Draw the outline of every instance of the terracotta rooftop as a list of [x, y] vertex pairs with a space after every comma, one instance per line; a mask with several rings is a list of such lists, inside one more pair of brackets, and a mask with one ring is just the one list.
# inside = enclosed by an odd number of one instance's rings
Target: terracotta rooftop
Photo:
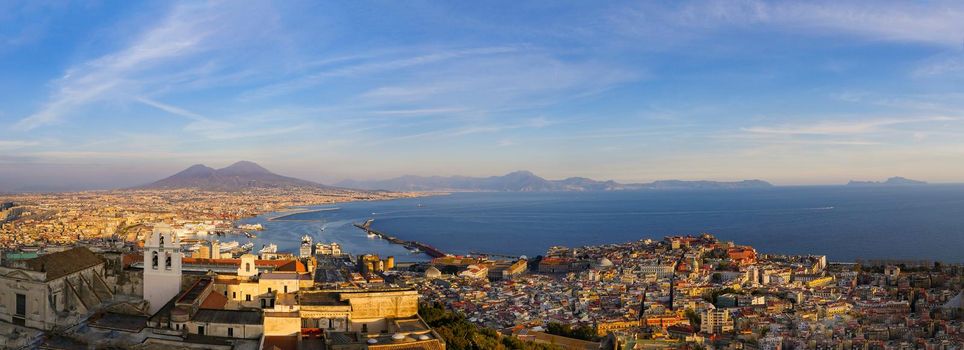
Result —
[[203, 309], [223, 309], [226, 304], [228, 300], [226, 297], [219, 293], [211, 292], [200, 305], [199, 307]]
[[285, 272], [308, 272], [304, 264], [297, 260], [290, 260], [285, 264], [277, 267], [274, 271]]

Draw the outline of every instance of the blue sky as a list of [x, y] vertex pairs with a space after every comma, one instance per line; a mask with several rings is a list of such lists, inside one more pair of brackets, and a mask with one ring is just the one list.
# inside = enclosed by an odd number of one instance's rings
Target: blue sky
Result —
[[347, 178], [382, 178], [400, 175], [496, 175], [523, 168], [549, 178], [581, 176], [630, 182], [673, 178], [725, 180], [760, 178], [779, 184], [823, 184], [900, 175], [938, 182], [964, 182], [964, 2], [853, 1], [531, 2], [400, 1], [298, 2], [116, 2], [6, 1], [0, 9], [0, 190], [117, 187], [153, 181], [197, 162], [219, 167], [245, 158], [280, 173], [328, 183]]

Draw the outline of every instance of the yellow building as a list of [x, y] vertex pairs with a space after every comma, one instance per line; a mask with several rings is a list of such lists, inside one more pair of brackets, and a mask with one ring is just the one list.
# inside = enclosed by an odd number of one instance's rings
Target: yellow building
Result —
[[418, 294], [415, 290], [406, 288], [385, 288], [381, 289], [354, 289], [304, 290], [281, 297], [273, 310], [265, 311], [265, 348], [272, 346], [284, 348], [314, 340], [313, 334], [325, 334], [325, 348], [336, 350], [427, 349], [446, 349], [442, 338], [418, 317]]

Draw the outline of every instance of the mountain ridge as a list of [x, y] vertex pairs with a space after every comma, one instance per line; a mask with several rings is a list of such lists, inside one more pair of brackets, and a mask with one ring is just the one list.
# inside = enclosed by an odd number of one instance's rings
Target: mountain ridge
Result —
[[884, 181], [864, 181], [852, 180], [847, 183], [848, 186], [896, 186], [919, 185], [926, 185], [928, 182], [922, 181], [909, 179], [904, 177], [895, 176], [889, 178]]
[[345, 189], [321, 184], [309, 181], [276, 174], [263, 167], [251, 161], [239, 161], [220, 169], [215, 169], [202, 164], [195, 164], [175, 174], [148, 184], [137, 186], [130, 189], [181, 189], [190, 188], [211, 191], [238, 191], [255, 188], [305, 188], [336, 191]]
[[764, 180], [747, 180], [727, 182], [714, 181], [661, 180], [648, 183], [636, 183], [624, 184], [611, 180], [601, 181], [583, 177], [571, 177], [560, 180], [548, 180], [528, 171], [522, 170], [513, 172], [500, 176], [478, 177], [456, 176], [425, 176], [405, 175], [388, 179], [367, 181], [361, 180], [346, 180], [336, 183], [337, 186], [375, 190], [404, 191], [478, 191], [523, 192], [574, 191], [658, 190], [697, 189], [767, 188], [774, 186]]

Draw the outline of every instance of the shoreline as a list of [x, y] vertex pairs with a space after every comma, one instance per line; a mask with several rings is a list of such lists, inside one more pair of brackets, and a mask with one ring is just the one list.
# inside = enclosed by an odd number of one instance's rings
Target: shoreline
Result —
[[334, 207], [332, 208], [327, 208], [309, 209], [290, 212], [267, 218], [267, 221], [316, 221], [314, 220], [308, 220], [286, 219], [287, 217], [308, 213], [322, 212], [329, 211], [336, 211], [342, 209], [339, 207]]
[[353, 199], [341, 201], [336, 201], [314, 204], [306, 204], [286, 207], [274, 210], [269, 210], [262, 212], [243, 218], [232, 220], [235, 225], [242, 220], [246, 220], [268, 215], [274, 215], [265, 219], [265, 221], [317, 221], [315, 220], [291, 220], [283, 219], [284, 217], [306, 213], [336, 210], [340, 210], [340, 207], [330, 208], [311, 208], [314, 207], [329, 205], [336, 205], [346, 203], [388, 201], [428, 197], [452, 194], [449, 192], [392, 192], [404, 195], [390, 198], [372, 199]]

